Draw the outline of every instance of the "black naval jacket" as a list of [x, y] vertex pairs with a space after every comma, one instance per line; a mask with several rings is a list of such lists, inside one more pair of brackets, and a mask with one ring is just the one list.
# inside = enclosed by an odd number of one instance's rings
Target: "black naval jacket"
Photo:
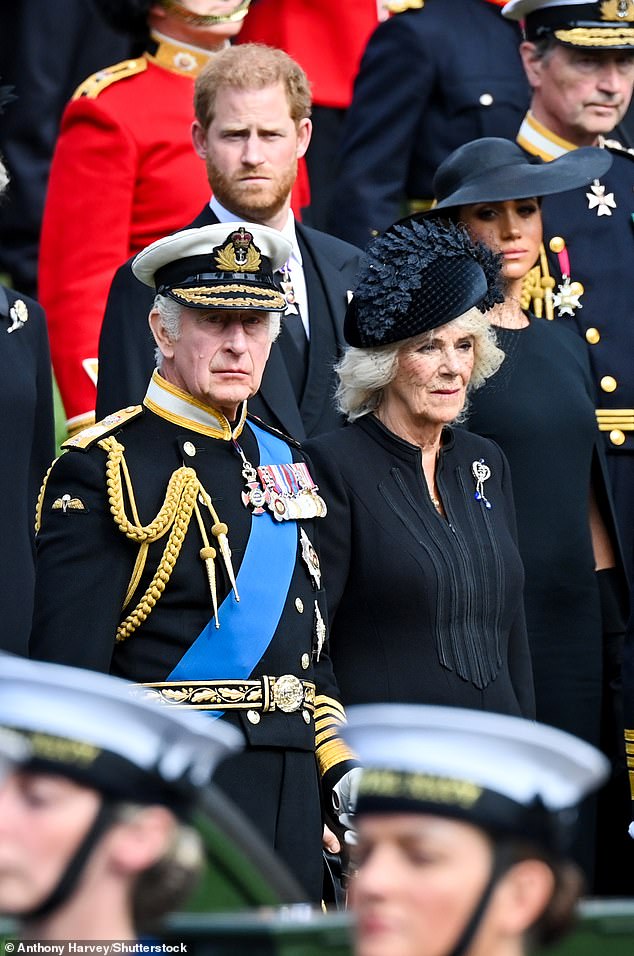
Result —
[[[333, 399], [336, 382], [334, 366], [344, 346], [342, 328], [348, 291], [354, 288], [362, 253], [353, 246], [296, 222], [297, 239], [301, 249], [309, 304], [311, 329], [307, 376], [299, 403], [294, 392], [280, 338], [273, 344], [258, 394], [249, 401], [249, 411], [269, 424], [298, 439], [326, 432], [343, 424], [343, 419], [336, 410]], [[96, 412], [98, 419], [123, 407], [142, 401], [148, 380], [153, 370], [155, 345], [147, 321], [154, 297], [153, 291], [136, 279], [132, 272], [130, 259], [115, 273], [107, 304], [99, 343], [99, 370]], [[196, 219], [186, 228], [195, 228], [219, 222], [207, 204]]]
[[[216, 509], [219, 521], [226, 523], [233, 568], [238, 577], [254, 522], [272, 522], [273, 546], [257, 572], [273, 587], [280, 555], [276, 550], [278, 526], [269, 512], [253, 516], [240, 497], [246, 489], [241, 457], [230, 439], [226, 419], [225, 441], [211, 435], [207, 426], [185, 417], [183, 403], [161, 412], [133, 406], [69, 440], [67, 452], [53, 465], [42, 496], [37, 544], [36, 607], [30, 649], [32, 657], [107, 672], [138, 683], [171, 683], [159, 690], [164, 700], [191, 705], [209, 700], [209, 683], [219, 642], [227, 641], [242, 658], [250, 638], [237, 640], [223, 630], [223, 601], [231, 591], [222, 560], [216, 559], [220, 630], [212, 629], [199, 641], [209, 663], [190, 677], [169, 678], [214, 615], [207, 571], [199, 553], [204, 543], [195, 513], [179, 533], [183, 545], [170, 573], [169, 558], [174, 548], [168, 544], [165, 588], [151, 588], [149, 601], [140, 601], [160, 564], [170, 536], [169, 530], [150, 544], [144, 569], [125, 612], [121, 609], [141, 546], [122, 532], [124, 512], [132, 525], [149, 526], [161, 510], [170, 478], [184, 466], [193, 470]], [[222, 684], [223, 718], [239, 726], [247, 740], [247, 753], [233, 758], [236, 772], [224, 788], [243, 808], [253, 794], [244, 794], [244, 767], [250, 753], [292, 752], [306, 757], [304, 770], [283, 781], [279, 794], [271, 796], [271, 780], [261, 780], [261, 802], [253, 823], [274, 830], [280, 800], [289, 799], [306, 809], [306, 829], [316, 831], [316, 845], [307, 846], [304, 831], [292, 834], [294, 844], [285, 861], [303, 876], [303, 856], [312, 854], [321, 868], [319, 791], [316, 782], [315, 751], [325, 794], [348, 767], [349, 752], [336, 734], [344, 714], [318, 619], [327, 620], [322, 580], [315, 580], [313, 559], [300, 540], [300, 526], [313, 544], [317, 543], [316, 519], [279, 523], [292, 526], [298, 543], [291, 543], [290, 581], [278, 622], [262, 655], [246, 662], [248, 678], [285, 677], [287, 683], [312, 682], [317, 688], [291, 711], [280, 705], [265, 711], [254, 706], [232, 709], [232, 700], [243, 701], [239, 690], [225, 682], [245, 675], [228, 672], [215, 675], [215, 690]], [[116, 642], [117, 627], [139, 602], [150, 613], [133, 632]], [[245, 456], [256, 468], [259, 463], [258, 443], [248, 422], [236, 439]], [[117, 448], [103, 449], [102, 441], [120, 446], [129, 476], [116, 463]], [[214, 520], [204, 507], [200, 508], [210, 543], [217, 544], [210, 531]], [[292, 461], [304, 461], [297, 445], [292, 445]], [[236, 609], [262, 616], [244, 601]], [[156, 372], [146, 402], [156, 382], [162, 383]], [[174, 528], [184, 512], [178, 507]]]
[[[579, 309], [572, 301], [572, 315], [555, 307], [555, 319], [574, 329], [586, 341], [596, 395], [598, 424], [603, 434], [617, 518], [630, 582], [634, 574], [634, 364], [633, 334], [634, 312], [634, 191], [634, 155], [620, 148], [607, 146], [613, 160], [611, 168], [595, 184], [544, 198], [542, 204], [544, 240], [556, 294], [566, 285], [563, 278], [565, 268], [569, 268], [571, 282], [583, 286]], [[555, 137], [529, 113], [520, 128], [516, 141], [530, 154], [552, 159], [566, 151], [564, 141]], [[563, 254], [555, 252], [550, 247], [553, 241], [566, 244]]]
[[[508, 464], [497, 444], [459, 429], [445, 428], [436, 477], [448, 518], [437, 514], [424, 484], [419, 449], [386, 429], [373, 415], [367, 415], [347, 427], [307, 443], [319, 486], [329, 504], [323, 536], [324, 573], [331, 629], [331, 655], [344, 704], [395, 702], [453, 705], [533, 717], [535, 708], [532, 675], [523, 606], [523, 570], [516, 543], [515, 519]], [[483, 461], [491, 470], [482, 490], [492, 507], [475, 498], [476, 486], [472, 471], [473, 463]]]
[[520, 25], [502, 18], [500, 8], [484, 0], [427, 0], [421, 9], [407, 10], [381, 23], [369, 39], [354, 87], [353, 99], [346, 117], [330, 220], [331, 232], [364, 249], [374, 231], [381, 231], [405, 213], [409, 203], [430, 202], [433, 197], [432, 180], [438, 166], [456, 147], [482, 136], [514, 137], [529, 101], [529, 89], [519, 55]]

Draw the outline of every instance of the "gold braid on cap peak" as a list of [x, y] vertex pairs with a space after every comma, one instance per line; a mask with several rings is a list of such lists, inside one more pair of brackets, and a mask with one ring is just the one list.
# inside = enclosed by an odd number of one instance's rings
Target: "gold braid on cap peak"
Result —
[[[211, 533], [216, 537], [229, 578], [236, 592], [235, 582], [227, 536], [227, 526], [220, 521], [208, 495], [193, 469], [183, 466], [174, 471], [170, 477], [162, 506], [153, 521], [143, 527], [140, 522], [131, 481], [124, 455], [125, 449], [112, 435], [99, 442], [99, 447], [107, 452], [106, 476], [109, 505], [117, 527], [126, 537], [140, 545], [123, 604], [123, 611], [128, 606], [137, 588], [146, 563], [149, 546], [169, 532], [163, 553], [151, 581], [135, 607], [119, 625], [116, 634], [117, 643], [127, 639], [147, 618], [162, 595], [173, 571], [181, 550], [193, 512], [196, 515], [203, 543], [200, 555], [206, 567], [217, 627], [219, 627], [214, 562], [216, 551], [210, 545], [198, 503], [199, 494], [209, 509], [214, 521]], [[126, 515], [123, 485], [124, 481], [133, 521]]]
[[520, 305], [523, 310], [530, 309], [537, 318], [543, 317], [545, 311], [545, 319], [554, 320], [553, 293], [555, 281], [550, 274], [544, 245], [540, 244], [539, 263], [530, 270], [523, 279], [522, 289], [520, 297]]

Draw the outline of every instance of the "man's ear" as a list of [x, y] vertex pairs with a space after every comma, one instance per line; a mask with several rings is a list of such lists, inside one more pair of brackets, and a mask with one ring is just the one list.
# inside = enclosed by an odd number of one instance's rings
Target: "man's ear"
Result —
[[537, 54], [537, 48], [534, 43], [527, 41], [523, 41], [519, 48], [520, 54], [524, 68], [529, 84], [533, 90], [538, 89], [541, 85], [541, 77], [543, 65], [543, 57]]
[[199, 158], [206, 159], [207, 155], [207, 143], [206, 132], [197, 119], [192, 122], [191, 132], [193, 147]]
[[300, 158], [304, 156], [308, 148], [312, 134], [312, 121], [308, 118], [303, 118], [297, 124], [297, 157]]
[[122, 871], [131, 874], [143, 872], [159, 861], [166, 853], [174, 836], [176, 825], [176, 818], [166, 807], [154, 805], [141, 808], [137, 811], [132, 811], [130, 817], [115, 825], [109, 833], [109, 855], [113, 866]]
[[153, 308], [149, 315], [148, 321], [155, 341], [163, 356], [169, 359], [173, 357], [174, 351], [174, 343], [167, 333], [164, 326], [158, 309]]

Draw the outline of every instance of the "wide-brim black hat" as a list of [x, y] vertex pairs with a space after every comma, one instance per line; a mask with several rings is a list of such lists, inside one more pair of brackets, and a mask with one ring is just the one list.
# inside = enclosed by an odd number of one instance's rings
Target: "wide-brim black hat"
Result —
[[194, 309], [250, 310], [282, 313], [286, 311], [287, 303], [276, 275], [291, 255], [292, 245], [278, 230], [245, 222], [210, 225], [182, 231], [158, 240], [140, 252], [132, 262], [132, 271], [139, 280], [182, 305]]
[[525, 37], [532, 42], [551, 36], [563, 45], [592, 51], [617, 50], [634, 50], [634, 0], [595, 0], [591, 3], [584, 0], [511, 0], [502, 8], [503, 17], [514, 20], [523, 20]]
[[369, 244], [364, 265], [344, 319], [344, 338], [349, 345], [360, 348], [371, 348], [403, 341], [444, 325], [475, 307], [484, 312], [504, 299], [499, 286], [500, 257], [470, 236], [464, 228], [447, 223], [423, 221], [410, 217], [395, 224]]
[[527, 155], [517, 143], [501, 138], [489, 137], [472, 141], [459, 147], [444, 160], [438, 168], [433, 179], [433, 192], [437, 201], [433, 208], [421, 215], [427, 217], [440, 216], [444, 211], [466, 205], [487, 202], [499, 202], [546, 196], [587, 185], [605, 174], [612, 164], [612, 156], [608, 151], [595, 147], [583, 147], [569, 152], [554, 160], [547, 162], [538, 157]]

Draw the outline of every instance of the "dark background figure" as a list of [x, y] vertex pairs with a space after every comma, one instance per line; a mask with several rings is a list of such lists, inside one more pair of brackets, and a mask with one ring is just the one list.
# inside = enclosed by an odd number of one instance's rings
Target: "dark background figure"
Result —
[[[348, 291], [353, 287], [362, 252], [347, 243], [294, 221], [290, 211], [291, 191], [296, 178], [298, 161], [305, 152], [310, 138], [310, 95], [306, 75], [286, 53], [245, 43], [218, 55], [197, 81], [199, 104], [194, 134], [201, 170], [205, 162], [213, 197], [190, 226], [197, 226], [242, 218], [279, 229], [293, 241], [293, 252], [287, 266], [295, 303], [290, 303], [282, 334], [273, 345], [259, 392], [251, 402], [252, 413], [298, 439], [337, 428], [343, 421], [334, 404], [335, 375], [333, 366], [343, 347], [342, 326]], [[110, 291], [100, 340], [97, 418], [142, 400], [154, 363], [154, 346], [146, 321], [153, 293], [133, 276], [129, 262], [118, 269]], [[246, 113], [250, 130], [242, 148], [228, 152], [222, 129], [240, 123]], [[265, 130], [281, 126], [286, 132], [286, 138], [269, 138]], [[260, 110], [260, 130], [250, 117], [255, 106]], [[290, 324], [294, 322], [299, 337], [291, 335]]]
[[331, 232], [363, 248], [374, 232], [381, 231], [405, 213], [428, 207], [432, 197], [431, 179], [439, 163], [460, 144], [484, 136], [514, 137], [528, 102], [529, 92], [518, 52], [520, 33], [518, 25], [503, 20], [498, 4], [484, 0], [429, 0], [420, 8], [399, 13], [377, 27], [366, 48], [345, 123], [330, 219]]
[[311, 84], [313, 133], [306, 157], [310, 184], [310, 205], [302, 211], [303, 222], [317, 229], [327, 229], [327, 219], [334, 183], [335, 162], [346, 111], [351, 101], [353, 84], [367, 40], [379, 21], [379, 13], [385, 16], [388, 2], [380, 12], [381, 0], [314, 0], [310, 3], [299, 3], [295, 0], [257, 0], [250, 12], [238, 42], [256, 42], [283, 49], [303, 67]]
[[[613, 166], [588, 189], [583, 188], [545, 198], [542, 208], [545, 246], [548, 250], [549, 271], [571, 308], [559, 321], [566, 322], [582, 337], [588, 348], [593, 381], [598, 397], [597, 419], [604, 437], [617, 521], [631, 589], [634, 558], [634, 354], [632, 347], [632, 324], [634, 317], [634, 235], [632, 222], [634, 171], [634, 156], [611, 143], [611, 135], [630, 105], [634, 83], [634, 6], [628, 2], [616, 28], [608, 16], [611, 8], [600, 2], [570, 5], [551, 0], [515, 0], [504, 7], [504, 16], [524, 20], [526, 39], [520, 48], [532, 91], [531, 107], [520, 128], [516, 141], [529, 153], [549, 160], [581, 145], [601, 145], [607, 136]], [[624, 820], [630, 812], [622, 735], [623, 717], [620, 708], [606, 715], [614, 727], [613, 752], [620, 752], [618, 780], [600, 794], [599, 819], [606, 828], [605, 838], [598, 840], [598, 877], [603, 895], [634, 893], [634, 843], [624, 835]], [[604, 669], [618, 682], [621, 669], [622, 637], [616, 634], [604, 647]]]
[[[35, 507], [43, 478], [54, 454], [53, 403], [50, 358], [45, 316], [40, 306], [27, 296], [0, 285], [0, 379], [2, 383], [0, 407], [0, 431], [1, 437], [0, 498], [3, 516], [3, 545], [0, 556], [0, 619], [2, 623], [0, 649], [23, 655], [27, 653], [29, 633], [31, 629], [35, 580], [34, 531]], [[8, 179], [0, 159], [0, 194], [4, 193]], [[9, 108], [19, 107], [15, 101]], [[0, 88], [0, 102], [4, 94]]]
[[469, 394], [497, 370], [505, 356], [495, 345], [488, 319], [483, 315], [499, 297], [497, 257], [484, 246], [472, 242], [464, 230], [404, 220], [373, 241], [344, 325], [348, 349], [338, 368], [340, 406], [350, 421], [344, 428], [304, 443], [328, 508], [321, 539], [333, 662], [344, 705], [385, 702], [434, 703], [534, 717], [533, 683], [522, 598], [524, 574], [518, 550], [510, 473], [504, 454], [495, 443], [455, 427]]
[[50, 166], [63, 110], [78, 84], [95, 71], [133, 54], [131, 38], [116, 32], [102, 20], [95, 6], [86, 0], [21, 0], [17, 3], [3, 4], [0, 13], [0, 69], [6, 81], [12, 84], [19, 99], [19, 106], [7, 112], [0, 127], [0, 152], [4, 157], [12, 182], [11, 193], [0, 206], [0, 271], [10, 283], [32, 297], [37, 297], [37, 271], [41, 223]]

